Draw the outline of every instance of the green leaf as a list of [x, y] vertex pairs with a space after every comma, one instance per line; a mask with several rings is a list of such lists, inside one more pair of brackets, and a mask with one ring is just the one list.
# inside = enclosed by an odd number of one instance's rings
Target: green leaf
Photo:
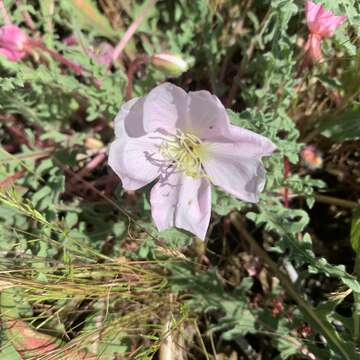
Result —
[[344, 113], [338, 114], [331, 117], [327, 120], [324, 123], [320, 128], [321, 134], [325, 136], [333, 139], [337, 141], [353, 140], [359, 138], [360, 138], [360, 109], [358, 106], [357, 108], [345, 111]]
[[67, 0], [66, 2], [62, 3], [62, 5], [69, 15], [74, 16], [84, 28], [94, 30], [101, 35], [110, 38], [114, 38], [116, 34], [112, 28], [108, 20], [105, 16], [101, 14], [92, 1], [88, 0]]

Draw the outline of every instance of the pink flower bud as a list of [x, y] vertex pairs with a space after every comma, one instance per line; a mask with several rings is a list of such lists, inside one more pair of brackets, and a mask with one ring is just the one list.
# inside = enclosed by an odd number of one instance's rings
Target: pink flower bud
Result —
[[327, 11], [322, 4], [317, 4], [311, 1], [306, 1], [305, 8], [306, 16], [306, 20], [310, 33], [307, 41], [305, 45], [306, 55], [309, 60], [318, 61], [322, 59], [321, 44], [322, 39], [332, 37], [335, 31], [347, 18], [346, 16], [335, 16], [331, 11]]
[[188, 69], [188, 64], [184, 61], [180, 55], [172, 53], [164, 52], [165, 53], [156, 54], [151, 57], [151, 62], [154, 67], [168, 75], [176, 77], [179, 76]]
[[26, 56], [27, 48], [29, 41], [27, 34], [17, 26], [12, 24], [8, 24], [10, 25], [5, 25], [0, 28], [0, 54], [4, 56], [11, 61], [16, 61], [21, 59]]
[[323, 159], [320, 151], [316, 149], [316, 147], [312, 145], [308, 145], [303, 148], [301, 152], [301, 157], [304, 164], [307, 167], [311, 170], [315, 170], [321, 168], [323, 163]]
[[114, 50], [114, 47], [110, 44], [106, 42], [102, 42], [99, 46], [95, 51], [91, 51], [91, 55], [94, 61], [101, 65], [106, 65], [104, 66], [109, 67], [112, 62], [112, 58]]

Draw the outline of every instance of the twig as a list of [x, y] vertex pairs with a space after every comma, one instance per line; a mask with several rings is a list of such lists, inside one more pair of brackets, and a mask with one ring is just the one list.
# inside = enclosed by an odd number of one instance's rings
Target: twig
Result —
[[152, 6], [154, 6], [157, 0], [149, 0], [148, 2], [140, 13], [129, 27], [115, 48], [112, 58], [112, 63], [115, 63], [117, 59], [121, 56], [122, 52], [127, 44], [130, 40], [143, 20], [148, 14], [149, 11]]
[[95, 157], [88, 162], [85, 167], [84, 167], [79, 171], [78, 171], [77, 175], [83, 177], [95, 169], [105, 160], [107, 156], [104, 150], [101, 151], [103, 152], [98, 153]]
[[360, 207], [360, 204], [354, 201], [346, 200], [334, 197], [324, 195], [316, 194], [315, 193], [315, 197], [316, 201], [323, 203], [334, 205], [335, 205], [348, 208], [353, 209]]

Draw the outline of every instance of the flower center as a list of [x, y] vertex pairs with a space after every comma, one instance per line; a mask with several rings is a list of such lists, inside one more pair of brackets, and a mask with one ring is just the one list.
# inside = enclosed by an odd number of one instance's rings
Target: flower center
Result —
[[206, 176], [202, 168], [201, 164], [206, 155], [206, 150], [204, 145], [198, 137], [190, 133], [185, 133], [178, 129], [177, 128], [176, 134], [167, 136], [165, 141], [161, 144], [160, 149], [161, 154], [166, 160], [170, 161], [172, 165], [176, 167], [176, 170], [184, 173], [188, 176], [195, 178], [200, 178]]

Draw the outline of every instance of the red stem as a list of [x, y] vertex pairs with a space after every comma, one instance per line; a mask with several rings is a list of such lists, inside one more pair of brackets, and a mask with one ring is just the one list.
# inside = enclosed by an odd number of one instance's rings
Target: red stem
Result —
[[[67, 59], [63, 56], [57, 52], [47, 47], [45, 44], [38, 40], [30, 40], [30, 44], [42, 50], [47, 53], [54, 59], [60, 63], [66, 66], [72, 70], [78, 75], [83, 76], [85, 75], [85, 72], [81, 66]], [[100, 81], [96, 79], [93, 75], [89, 74], [92, 80], [97, 87], [100, 87]]]
[[140, 55], [130, 64], [127, 75], [128, 79], [128, 82], [126, 90], [126, 99], [129, 100], [132, 98], [133, 80], [135, 74], [143, 64], [146, 64], [149, 60], [150, 59], [148, 55]]
[[[287, 156], [284, 156], [283, 162], [284, 164], [284, 180], [286, 181], [288, 178], [290, 170], [290, 165]], [[288, 208], [289, 206], [289, 191], [288, 187], [285, 187], [284, 190], [284, 204], [285, 208]]]
[[53, 58], [57, 61], [63, 64], [73, 70], [75, 73], [79, 75], [83, 75], [83, 70], [81, 66], [76, 64], [62, 56], [62, 55], [51, 49], [50, 49], [44, 45], [41, 41], [35, 40], [31, 40], [31, 44], [37, 47], [46, 52]]

